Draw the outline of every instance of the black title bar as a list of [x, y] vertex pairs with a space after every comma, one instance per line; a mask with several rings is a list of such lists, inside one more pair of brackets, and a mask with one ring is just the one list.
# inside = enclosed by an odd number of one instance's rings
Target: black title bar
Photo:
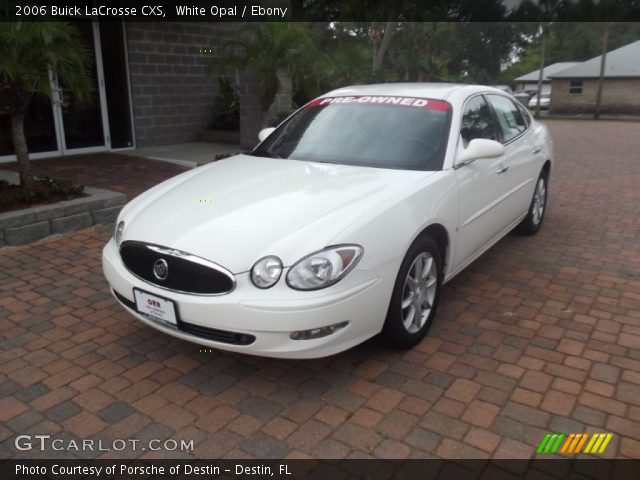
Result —
[[640, 21], [640, 0], [571, 0], [559, 3], [551, 10], [537, 7], [535, 2], [491, 0], [274, 0], [43, 0], [2, 0], [0, 8], [0, 19], [14, 21], [68, 20], [103, 21], [179, 21], [246, 22], [299, 21], [318, 22], [343, 21], [434, 21], [484, 22], [517, 21], [626, 21]]
[[353, 479], [382, 480], [446, 479], [467, 480], [511, 480], [532, 479], [637, 480], [640, 469], [640, 460], [576, 459], [567, 459], [495, 460], [0, 460], [0, 478], [7, 480], [81, 479], [108, 480], [152, 479], [157, 480], [204, 478], [241, 479], [306, 480], [349, 480]]

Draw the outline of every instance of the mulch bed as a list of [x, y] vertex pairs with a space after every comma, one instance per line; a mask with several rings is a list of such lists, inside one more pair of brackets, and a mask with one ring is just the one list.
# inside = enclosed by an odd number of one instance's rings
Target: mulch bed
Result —
[[[70, 180], [78, 184], [120, 192], [126, 194], [129, 200], [157, 184], [189, 169], [188, 167], [129, 155], [109, 153], [99, 153], [31, 161], [34, 176], [47, 177]], [[16, 162], [0, 164], [0, 169], [18, 172], [18, 167]]]
[[28, 191], [21, 186], [12, 184], [4, 180], [0, 180], [0, 213], [27, 208], [36, 205], [54, 203], [65, 200], [69, 200], [85, 196], [84, 190], [84, 186], [76, 184], [69, 180], [64, 180], [47, 177], [34, 177], [33, 191]]

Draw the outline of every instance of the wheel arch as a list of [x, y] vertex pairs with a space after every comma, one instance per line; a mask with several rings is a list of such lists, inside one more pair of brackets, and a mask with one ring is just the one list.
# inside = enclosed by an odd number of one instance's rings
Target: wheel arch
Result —
[[432, 237], [436, 242], [440, 251], [443, 269], [443, 276], [446, 276], [447, 268], [449, 264], [451, 250], [450, 245], [450, 236], [445, 226], [440, 223], [432, 223], [423, 229], [416, 237], [416, 239], [426, 235]]

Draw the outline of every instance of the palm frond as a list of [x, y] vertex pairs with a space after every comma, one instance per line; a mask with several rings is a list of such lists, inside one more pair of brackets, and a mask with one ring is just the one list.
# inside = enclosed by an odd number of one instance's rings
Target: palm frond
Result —
[[236, 68], [252, 70], [258, 76], [262, 108], [266, 109], [273, 101], [278, 90], [280, 82], [279, 78], [283, 75], [294, 76], [304, 76], [313, 70], [323, 56], [316, 48], [311, 38], [311, 32], [303, 26], [290, 23], [271, 22], [267, 23], [242, 25], [236, 37], [224, 43], [222, 49], [224, 53], [219, 57], [212, 60], [209, 65], [210, 73], [217, 74]]
[[35, 96], [48, 97], [52, 95], [49, 71], [53, 72], [80, 104], [91, 100], [91, 79], [89, 72], [91, 65], [90, 51], [73, 25], [62, 22], [0, 22], [0, 92], [14, 92], [10, 95], [4, 95], [0, 100], [11, 108], [27, 109], [22, 99]]

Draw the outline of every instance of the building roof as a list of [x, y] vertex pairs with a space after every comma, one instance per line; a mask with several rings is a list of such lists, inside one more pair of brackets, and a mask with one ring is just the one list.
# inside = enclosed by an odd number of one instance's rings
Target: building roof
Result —
[[[640, 40], [611, 51], [607, 53], [604, 76], [612, 78], [623, 77], [640, 77]], [[551, 75], [552, 78], [597, 78], [600, 74], [601, 55], [576, 65], [573, 67]]]
[[[549, 77], [557, 73], [567, 69], [575, 66], [579, 64], [579, 62], [560, 62], [544, 67], [543, 72], [543, 81], [548, 81], [551, 79]], [[534, 71], [516, 78], [515, 81], [520, 82], [538, 81], [540, 69]]]

